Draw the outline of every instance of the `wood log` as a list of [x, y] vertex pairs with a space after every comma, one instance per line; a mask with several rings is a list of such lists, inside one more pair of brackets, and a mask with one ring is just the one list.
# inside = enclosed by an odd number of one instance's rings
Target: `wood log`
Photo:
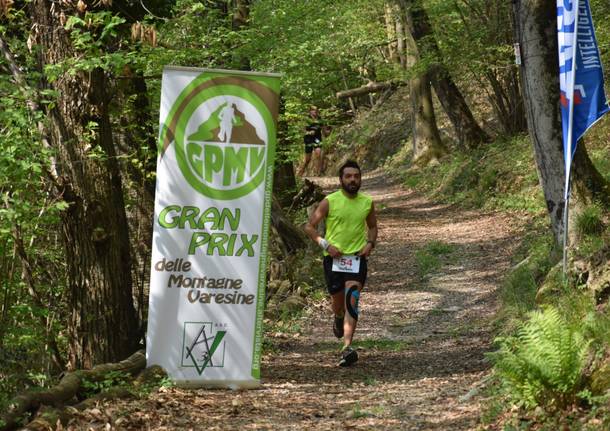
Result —
[[406, 83], [401, 81], [393, 81], [389, 82], [370, 82], [365, 85], [360, 87], [342, 91], [336, 92], [336, 97], [339, 99], [364, 95], [372, 93], [375, 93], [398, 87], [399, 86], [406, 85]]
[[23, 419], [27, 418], [43, 405], [54, 406], [65, 404], [79, 394], [83, 388], [83, 381], [96, 382], [103, 381], [109, 372], [122, 372], [133, 375], [146, 367], [146, 360], [144, 351], [138, 351], [122, 362], [97, 365], [90, 370], [77, 370], [66, 374], [56, 386], [42, 391], [29, 391], [14, 398], [9, 404], [8, 411], [2, 415], [0, 422], [0, 431], [11, 430], [18, 426]]
[[321, 201], [325, 196], [325, 195], [321, 187], [306, 178], [301, 188], [295, 195], [292, 200], [291, 206], [288, 210], [288, 212], [292, 211], [293, 209], [304, 208], [308, 207], [313, 204]]

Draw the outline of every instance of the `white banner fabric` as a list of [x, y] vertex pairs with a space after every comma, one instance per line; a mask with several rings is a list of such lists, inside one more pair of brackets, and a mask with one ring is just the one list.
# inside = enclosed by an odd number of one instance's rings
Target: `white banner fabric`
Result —
[[163, 70], [160, 118], [160, 128], [147, 338], [147, 365], [161, 365], [177, 385], [195, 387], [256, 387], [260, 381], [260, 356], [262, 341], [262, 317], [264, 308], [268, 235], [269, 229], [279, 93], [279, 76], [273, 74], [167, 67]]

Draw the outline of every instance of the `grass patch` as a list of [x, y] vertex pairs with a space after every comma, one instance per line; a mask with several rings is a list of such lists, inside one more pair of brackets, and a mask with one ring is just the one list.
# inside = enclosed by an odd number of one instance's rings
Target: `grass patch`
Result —
[[581, 238], [588, 236], [597, 236], [603, 233], [605, 228], [603, 220], [603, 210], [599, 204], [593, 204], [585, 208], [582, 213], [578, 214], [576, 218], [575, 225], [577, 233]]
[[534, 229], [527, 234], [523, 241], [523, 245], [515, 256], [516, 263], [503, 281], [500, 291], [502, 306], [497, 325], [503, 333], [512, 332], [517, 322], [523, 319], [526, 314], [535, 308], [538, 287], [552, 267], [559, 261], [560, 257], [559, 251], [555, 245], [553, 236], [546, 230]]
[[498, 139], [493, 143], [469, 152], [455, 152], [443, 159], [440, 164], [420, 169], [410, 169], [405, 154], [390, 161], [386, 167], [393, 174], [399, 176], [407, 187], [416, 188], [435, 200], [447, 203], [457, 203], [464, 207], [526, 211], [531, 213], [545, 214], [545, 203], [539, 184], [529, 138], [525, 135], [504, 139]]
[[376, 379], [372, 376], [368, 375], [364, 377], [363, 382], [366, 386], [373, 386], [377, 384], [378, 383]]
[[455, 249], [455, 245], [444, 243], [440, 241], [432, 241], [424, 246], [423, 248], [415, 252], [415, 256], [417, 271], [420, 278], [422, 278], [438, 270], [442, 265], [443, 261], [442, 257], [450, 255]]
[[575, 251], [576, 255], [585, 259], [597, 253], [610, 243], [610, 230], [604, 221], [604, 211], [601, 205], [594, 204], [586, 207], [575, 219], [575, 227], [576, 233], [579, 239], [578, 247]]

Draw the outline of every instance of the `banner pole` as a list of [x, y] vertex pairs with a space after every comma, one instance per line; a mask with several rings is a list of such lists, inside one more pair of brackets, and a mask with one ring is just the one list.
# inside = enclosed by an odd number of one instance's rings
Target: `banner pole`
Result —
[[565, 200], [564, 209], [564, 218], [563, 223], [564, 227], [563, 234], [563, 270], [564, 280], [567, 280], [567, 260], [568, 224], [569, 199], [569, 194], [568, 192]]
[[572, 67], [568, 91], [569, 108], [568, 123], [568, 132], [567, 145], [565, 157], [565, 177], [564, 202], [564, 219], [563, 223], [564, 227], [563, 236], [563, 269], [564, 279], [567, 279], [567, 252], [568, 230], [568, 222], [569, 200], [570, 193], [569, 186], [572, 160], [573, 132], [574, 99], [576, 75], [576, 68], [578, 53], [578, 27], [580, 0], [576, 0], [574, 5], [576, 12], [574, 33], [573, 46], [573, 58]]

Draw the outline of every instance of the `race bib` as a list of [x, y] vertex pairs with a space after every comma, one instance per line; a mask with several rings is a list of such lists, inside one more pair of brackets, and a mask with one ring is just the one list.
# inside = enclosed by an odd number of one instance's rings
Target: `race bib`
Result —
[[332, 271], [338, 272], [357, 273], [359, 272], [360, 264], [360, 257], [353, 255], [346, 255], [339, 258], [333, 258]]

